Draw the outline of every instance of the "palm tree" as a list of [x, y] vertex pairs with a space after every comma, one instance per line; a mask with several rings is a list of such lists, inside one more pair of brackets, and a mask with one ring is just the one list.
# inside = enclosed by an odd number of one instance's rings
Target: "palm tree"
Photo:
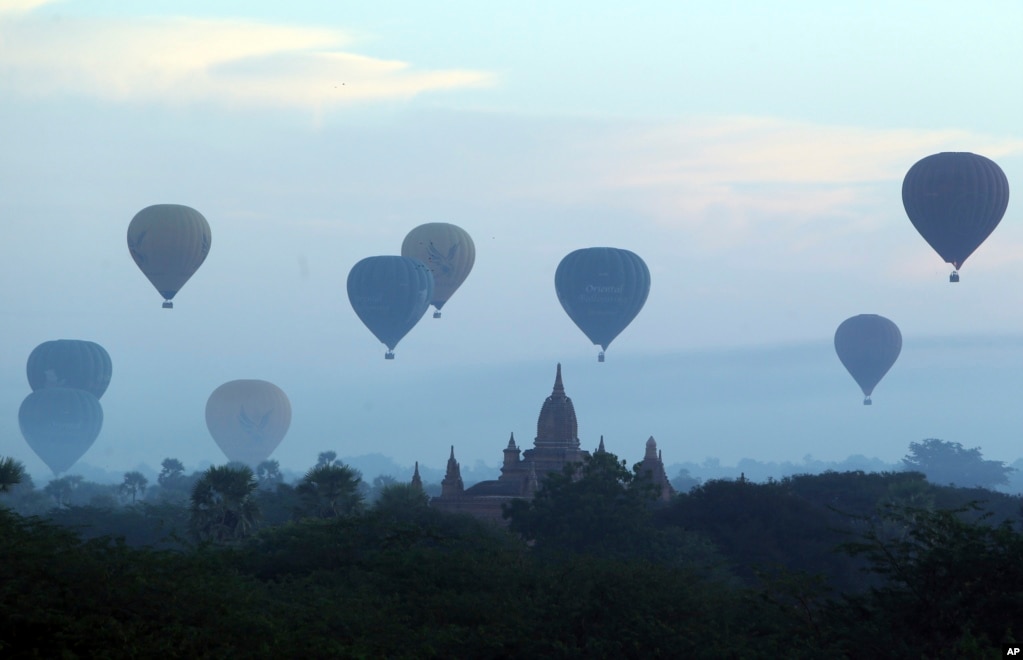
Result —
[[374, 502], [380, 497], [382, 492], [387, 488], [398, 483], [397, 479], [395, 477], [388, 475], [379, 475], [373, 479], [371, 488], [367, 489], [364, 486], [364, 491], [368, 491], [368, 498], [370, 502]]
[[255, 474], [259, 483], [260, 487], [266, 490], [272, 490], [279, 484], [283, 482], [283, 476], [280, 470], [279, 462], [275, 460], [265, 460], [257, 465]]
[[199, 540], [217, 543], [230, 543], [245, 537], [253, 531], [260, 516], [259, 508], [255, 498], [257, 483], [252, 470], [246, 466], [226, 466], [212, 466], [202, 474], [194, 485], [191, 498], [191, 526], [193, 533]]
[[374, 510], [379, 513], [401, 519], [413, 518], [429, 508], [429, 496], [419, 487], [412, 484], [395, 482], [387, 485], [382, 488], [374, 505]]
[[157, 478], [158, 483], [162, 488], [173, 489], [184, 479], [184, 466], [179, 460], [172, 458], [167, 458], [162, 461], [161, 465], [162, 469]]
[[318, 457], [316, 467], [330, 466], [339, 464], [336, 452], [332, 451], [326, 451], [318, 453]]
[[15, 486], [21, 483], [25, 476], [24, 465], [10, 457], [4, 457], [0, 459], [0, 493], [7, 493]]
[[121, 494], [131, 494], [132, 504], [136, 502], [137, 496], [144, 495], [149, 480], [140, 472], [136, 471], [130, 471], [125, 473], [123, 482], [120, 487]]
[[303, 478], [296, 489], [303, 502], [301, 513], [307, 516], [323, 518], [335, 518], [347, 516], [358, 512], [362, 506], [363, 498], [360, 491], [361, 474], [353, 468], [343, 464], [322, 464], [310, 469]]
[[71, 497], [81, 484], [84, 478], [79, 475], [69, 475], [51, 480], [43, 490], [45, 494], [49, 495], [54, 498], [58, 508], [70, 505]]

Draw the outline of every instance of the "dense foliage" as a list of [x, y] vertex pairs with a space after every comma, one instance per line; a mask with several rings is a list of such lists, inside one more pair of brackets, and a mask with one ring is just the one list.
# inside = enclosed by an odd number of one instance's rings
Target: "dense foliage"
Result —
[[[296, 484], [257, 479], [247, 468], [224, 466], [188, 479], [171, 463], [157, 489], [192, 481], [191, 501], [158, 497], [106, 507], [71, 504], [55, 491], [47, 520], [0, 509], [0, 655], [7, 657], [683, 657], [988, 657], [1004, 643], [1023, 639], [1023, 550], [1019, 499], [986, 491], [933, 486], [920, 473], [829, 473], [768, 482], [712, 481], [661, 504], [613, 454], [597, 455], [589, 462], [548, 479], [538, 498], [509, 508], [509, 528], [431, 509], [421, 488], [382, 480], [372, 502], [359, 499], [358, 474], [328, 460]], [[21, 484], [0, 497], [32, 500]]]
[[983, 459], [980, 448], [965, 449], [960, 443], [931, 438], [910, 444], [910, 451], [902, 461], [906, 469], [922, 472], [931, 481], [936, 484], [991, 488], [1008, 484], [1010, 475], [1016, 470], [1000, 461]]

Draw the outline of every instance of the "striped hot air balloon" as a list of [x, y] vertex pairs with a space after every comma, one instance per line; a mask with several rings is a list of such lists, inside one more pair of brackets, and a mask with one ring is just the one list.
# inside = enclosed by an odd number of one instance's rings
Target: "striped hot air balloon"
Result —
[[102, 397], [110, 382], [112, 374], [112, 363], [109, 355], [103, 347], [92, 341], [60, 339], [41, 343], [30, 353], [26, 367], [27, 376], [31, 389], [35, 391], [46, 388], [59, 387], [86, 390], [98, 399]]
[[911, 167], [904, 179], [902, 193], [905, 210], [915, 228], [937, 253], [954, 268], [949, 281], [959, 282], [958, 271], [966, 260], [992, 232], [1000, 222], [1007, 208], [1009, 196], [1008, 180], [998, 165], [986, 157], [966, 152], [943, 152], [923, 158]]
[[422, 261], [406, 257], [385, 255], [368, 257], [357, 262], [350, 271], [347, 281], [347, 290], [350, 302], [358, 317], [367, 327], [388, 348], [385, 359], [394, 359], [393, 350], [402, 338], [415, 326], [425, 313], [433, 297], [434, 281], [432, 273]]
[[94, 443], [102, 429], [103, 413], [99, 400], [88, 391], [61, 387], [39, 389], [27, 396], [20, 406], [18, 417], [21, 433], [32, 450], [48, 465], [55, 475], [66, 471], [82, 457]]

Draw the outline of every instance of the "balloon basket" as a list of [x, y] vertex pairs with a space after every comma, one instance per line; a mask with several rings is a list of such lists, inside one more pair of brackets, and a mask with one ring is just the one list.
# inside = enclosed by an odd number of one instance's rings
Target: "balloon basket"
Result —
[[165, 309], [172, 309], [173, 307], [173, 302], [171, 301], [164, 301], [162, 304], [162, 308]]
[[598, 362], [602, 364], [605, 360], [605, 354], [602, 350], [598, 355]]
[[870, 397], [866, 397], [863, 402], [863, 405], [868, 406], [872, 405], [872, 401], [871, 401]]
[[385, 353], [385, 359], [388, 360], [393, 360], [394, 358], [394, 353], [390, 351], [389, 351]]
[[949, 280], [951, 283], [955, 283], [960, 281], [960, 277], [957, 271], [953, 271], [949, 276]]
[[433, 314], [433, 318], [441, 318], [441, 312], [439, 311], [435, 311]]

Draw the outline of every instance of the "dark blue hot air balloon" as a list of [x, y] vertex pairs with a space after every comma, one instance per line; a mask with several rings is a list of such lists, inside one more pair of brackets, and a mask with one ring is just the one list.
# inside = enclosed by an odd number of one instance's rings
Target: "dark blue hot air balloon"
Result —
[[860, 387], [864, 395], [864, 405], [871, 405], [871, 395], [874, 388], [893, 365], [901, 352], [902, 342], [901, 332], [894, 322], [882, 316], [874, 314], [862, 314], [847, 319], [840, 324], [835, 333], [834, 342], [836, 352], [840, 360]]
[[131, 256], [139, 268], [164, 298], [163, 308], [173, 308], [172, 299], [203, 263], [207, 257], [211, 246], [211, 229], [205, 217], [192, 207], [175, 204], [159, 204], [145, 207], [135, 215], [128, 226], [127, 241]]
[[21, 433], [32, 450], [48, 465], [55, 475], [67, 470], [83, 456], [99, 435], [103, 420], [102, 408], [97, 398], [85, 390], [55, 387], [42, 389], [29, 394], [20, 407], [18, 416]]
[[394, 359], [393, 350], [399, 342], [416, 324], [427, 310], [433, 297], [434, 287], [433, 274], [425, 264], [417, 259], [390, 255], [368, 257], [355, 264], [348, 275], [347, 289], [350, 302], [357, 315], [376, 337], [388, 347], [385, 359]]
[[953, 282], [959, 281], [958, 269], [991, 233], [1000, 222], [1006, 210], [1009, 197], [1008, 179], [998, 165], [986, 157], [966, 152], [944, 152], [925, 157], [912, 166], [904, 178], [902, 193], [905, 210], [915, 228], [939, 255], [955, 269], [949, 278]]
[[568, 315], [592, 342], [603, 349], [598, 356], [599, 361], [604, 362], [604, 353], [610, 344], [629, 324], [641, 310], [648, 296], [650, 287], [650, 273], [644, 261], [637, 255], [629, 250], [607, 247], [593, 247], [573, 251], [562, 259], [555, 273], [555, 288], [559, 300]]
[[112, 373], [112, 363], [109, 355], [103, 347], [92, 341], [60, 339], [42, 343], [31, 352], [26, 365], [27, 376], [31, 389], [35, 391], [46, 388], [59, 387], [86, 390], [98, 399], [102, 397], [110, 382]]

